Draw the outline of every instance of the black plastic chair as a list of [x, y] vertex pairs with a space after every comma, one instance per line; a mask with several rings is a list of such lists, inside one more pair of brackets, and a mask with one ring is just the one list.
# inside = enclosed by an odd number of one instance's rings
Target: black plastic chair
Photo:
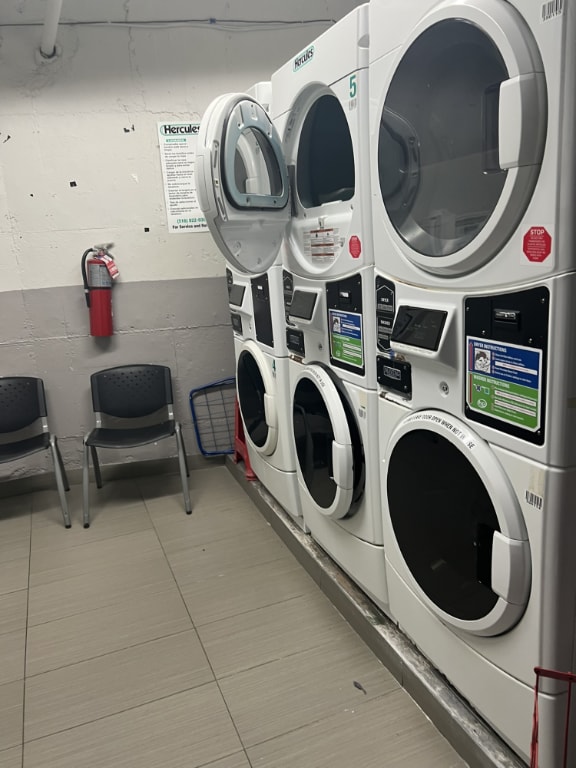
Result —
[[[121, 366], [94, 373], [91, 377], [91, 392], [96, 425], [84, 438], [83, 475], [83, 519], [84, 529], [90, 526], [89, 499], [89, 466], [91, 453], [93, 462], [97, 487], [102, 488], [102, 477], [96, 448], [128, 449], [156, 442], [165, 438], [176, 437], [180, 472], [186, 513], [192, 512], [187, 479], [189, 472], [181, 425], [174, 419], [171, 373], [167, 366], [143, 364]], [[131, 420], [140, 420], [153, 415], [159, 417], [150, 425], [143, 426], [131, 424]], [[103, 417], [112, 417], [105, 426]], [[114, 423], [111, 419], [121, 419], [121, 423]]]
[[67, 529], [71, 527], [71, 522], [65, 492], [70, 490], [61, 454], [57, 444], [57, 438], [49, 431], [44, 387], [42, 379], [31, 377], [0, 377], [0, 464], [14, 461], [44, 450], [51, 450], [57, 486], [61, 504], [64, 523]]

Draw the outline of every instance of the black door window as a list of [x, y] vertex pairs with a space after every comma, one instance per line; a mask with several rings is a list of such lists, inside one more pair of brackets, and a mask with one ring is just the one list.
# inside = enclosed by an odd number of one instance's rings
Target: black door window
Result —
[[299, 140], [297, 160], [297, 189], [300, 202], [306, 208], [316, 207], [330, 202], [350, 200], [354, 196], [355, 186], [355, 168], [352, 141], [346, 117], [338, 98], [327, 94], [316, 100], [308, 112], [304, 121]]
[[491, 590], [492, 541], [494, 532], [500, 530], [496, 513], [487, 490], [475, 469], [462, 452], [445, 438], [429, 430], [414, 430], [403, 436], [395, 446], [389, 461], [387, 480], [388, 505], [395, 536], [407, 566], [423, 591], [433, 603], [446, 613], [459, 619], [471, 621], [483, 618], [493, 609], [499, 597]]
[[237, 365], [237, 386], [239, 403], [246, 429], [255, 446], [262, 448], [268, 439], [268, 427], [265, 415], [264, 397], [266, 391], [263, 379], [257, 361], [249, 351], [245, 350], [240, 353]]
[[[333, 478], [332, 449], [334, 434], [331, 418], [323, 396], [317, 385], [309, 379], [303, 378], [298, 383], [294, 394], [293, 405], [293, 426], [298, 460], [305, 484], [314, 501], [322, 508], [329, 508], [335, 500], [337, 487]], [[340, 394], [340, 400], [349, 431], [352, 445], [353, 481], [352, 503], [345, 516], [353, 515], [364, 493], [365, 487], [365, 463], [362, 439], [352, 411], [345, 397]]]

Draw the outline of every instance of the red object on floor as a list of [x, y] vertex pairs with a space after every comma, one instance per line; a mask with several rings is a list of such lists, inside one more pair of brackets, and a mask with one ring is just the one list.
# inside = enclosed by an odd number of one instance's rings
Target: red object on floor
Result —
[[539, 692], [540, 680], [543, 677], [566, 682], [567, 686], [567, 695], [566, 716], [563, 749], [563, 757], [562, 768], [567, 768], [568, 762], [571, 714], [572, 686], [576, 684], [576, 674], [535, 667], [536, 678], [535, 691], [535, 699], [533, 717], [533, 724], [531, 746], [531, 757], [530, 768], [538, 768], [539, 726], [538, 696]]
[[244, 430], [239, 407], [238, 399], [236, 397], [235, 406], [235, 426], [234, 449], [233, 459], [236, 464], [241, 458], [245, 465], [245, 473], [246, 479], [251, 480], [257, 479], [256, 476], [251, 467], [250, 461], [246, 444]]

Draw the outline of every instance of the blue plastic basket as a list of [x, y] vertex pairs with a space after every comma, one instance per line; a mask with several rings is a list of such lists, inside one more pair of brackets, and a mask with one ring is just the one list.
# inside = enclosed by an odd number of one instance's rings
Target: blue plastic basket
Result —
[[228, 454], [234, 453], [236, 384], [236, 377], [228, 377], [191, 390], [189, 397], [192, 418], [199, 450], [205, 456]]

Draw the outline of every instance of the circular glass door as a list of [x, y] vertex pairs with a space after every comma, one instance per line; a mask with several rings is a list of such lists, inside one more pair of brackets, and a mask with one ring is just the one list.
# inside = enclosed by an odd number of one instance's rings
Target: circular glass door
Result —
[[400, 239], [399, 245], [410, 260], [428, 271], [449, 274], [464, 273], [492, 258], [511, 236], [530, 199], [537, 179], [544, 149], [547, 118], [545, 80], [537, 46], [524, 20], [510, 4], [488, 0], [455, 1], [435, 8], [419, 25], [395, 68], [386, 91], [379, 128], [377, 167], [381, 197], [391, 226]]
[[275, 449], [277, 442], [277, 433], [274, 409], [273, 382], [265, 366], [265, 361], [257, 358], [263, 358], [255, 348], [242, 349], [237, 362], [237, 388], [239, 405], [247, 437], [258, 452], [268, 455]]
[[429, 606], [448, 623], [477, 634], [490, 635], [498, 634], [514, 625], [523, 612], [528, 598], [530, 583], [529, 546], [520, 510], [501, 467], [488, 445], [467, 433], [464, 425], [440, 412], [419, 412], [405, 421], [397, 430], [388, 453], [386, 483], [388, 512], [396, 543], [408, 570]]
[[391, 222], [402, 239], [414, 250], [424, 255], [438, 257], [449, 255], [463, 248], [481, 231], [497, 205], [508, 173], [498, 166], [498, 100], [500, 83], [508, 78], [507, 68], [497, 48], [484, 32], [471, 23], [456, 19], [441, 22], [427, 29], [411, 46], [399, 64], [387, 93], [380, 129], [379, 149], [381, 193]]
[[[489, 494], [475, 470], [462, 453], [444, 438], [428, 430], [415, 430], [400, 438], [390, 458], [387, 480], [387, 487], [391, 520], [398, 544], [408, 567], [421, 588], [433, 603], [448, 614], [465, 621], [474, 621], [487, 615], [497, 603], [498, 596], [492, 592], [490, 582], [491, 548], [494, 531], [500, 531], [497, 516]], [[417, 472], [418, 482], [410, 481], [410, 473]]]
[[328, 517], [339, 519], [352, 515], [356, 510], [356, 503], [363, 496], [365, 481], [365, 465], [361, 437], [352, 412], [346, 398], [341, 395], [327, 373], [317, 367], [307, 367], [296, 384], [293, 395], [293, 431], [297, 457], [299, 474], [317, 510]]

